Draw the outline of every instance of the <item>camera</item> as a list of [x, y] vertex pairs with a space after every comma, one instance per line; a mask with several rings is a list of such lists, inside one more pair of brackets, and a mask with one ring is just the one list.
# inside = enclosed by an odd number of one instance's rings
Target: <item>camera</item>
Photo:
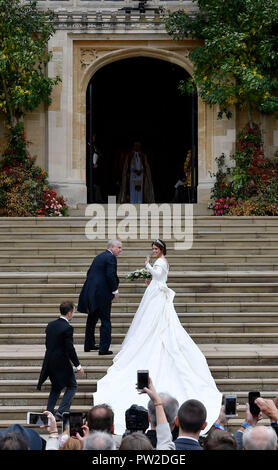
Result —
[[230, 395], [226, 395], [225, 400], [225, 413], [226, 417], [235, 417], [236, 415], [237, 396], [232, 394]]
[[126, 410], [125, 415], [126, 426], [126, 430], [123, 436], [123, 437], [128, 434], [130, 434], [134, 432], [140, 432], [145, 433], [149, 426], [148, 415], [148, 411], [143, 407], [135, 404], [130, 407], [130, 408]]
[[144, 388], [149, 386], [149, 371], [147, 370], [138, 370], [137, 373], [137, 388], [140, 393], [141, 390], [142, 392]]
[[253, 402], [259, 397], [260, 397], [260, 392], [258, 391], [250, 391], [248, 395], [248, 400], [251, 414], [254, 416], [258, 416], [260, 412], [260, 408]]
[[46, 426], [50, 424], [49, 421], [48, 417], [46, 414], [42, 413], [37, 413], [27, 412], [27, 424], [33, 425], [36, 426]]

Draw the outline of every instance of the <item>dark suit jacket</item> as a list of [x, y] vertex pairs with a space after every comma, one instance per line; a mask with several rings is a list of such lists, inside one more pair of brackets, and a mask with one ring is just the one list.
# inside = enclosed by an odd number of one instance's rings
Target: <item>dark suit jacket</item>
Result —
[[202, 446], [197, 442], [194, 440], [184, 437], [176, 440], [174, 442], [177, 450], [203, 450]]
[[112, 293], [118, 289], [119, 279], [117, 275], [117, 261], [116, 256], [112, 254], [108, 249], [106, 251], [96, 256], [87, 273], [87, 278], [82, 288], [79, 298], [77, 310], [84, 313], [91, 313], [98, 309], [105, 311], [109, 311], [111, 308], [111, 303], [114, 296]]
[[42, 385], [49, 376], [53, 389], [59, 391], [65, 387], [70, 385], [74, 372], [71, 362], [76, 367], [80, 364], [73, 344], [73, 327], [64, 318], [60, 318], [49, 323], [46, 329], [46, 338], [45, 343], [46, 347], [46, 351], [37, 387], [39, 391]]

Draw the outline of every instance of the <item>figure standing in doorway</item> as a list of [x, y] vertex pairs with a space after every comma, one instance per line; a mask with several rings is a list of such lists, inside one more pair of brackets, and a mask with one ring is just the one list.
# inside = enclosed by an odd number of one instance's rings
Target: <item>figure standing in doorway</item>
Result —
[[141, 143], [140, 141], [136, 141], [131, 150], [121, 157], [120, 165], [121, 183], [118, 199], [118, 203], [150, 203], [154, 202], [154, 193], [151, 175], [151, 172], [147, 156], [142, 150]]

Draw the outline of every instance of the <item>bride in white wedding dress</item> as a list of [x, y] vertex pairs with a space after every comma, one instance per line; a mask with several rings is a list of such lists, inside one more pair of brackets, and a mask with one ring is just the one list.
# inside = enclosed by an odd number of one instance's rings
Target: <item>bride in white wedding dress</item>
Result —
[[165, 243], [159, 239], [152, 243], [153, 254], [157, 259], [152, 267], [149, 262], [149, 257], [146, 258], [146, 267], [152, 275], [152, 279], [146, 290], [119, 352], [115, 357], [111, 366], [104, 377], [97, 382], [97, 390], [94, 394], [94, 405], [105, 403], [109, 404], [114, 412], [115, 434], [123, 434], [125, 430], [125, 412], [131, 405], [135, 404], [146, 407], [150, 397], [146, 394], [139, 394], [136, 388], [137, 376], [137, 370], [148, 370], [157, 391], [168, 393], [178, 400], [180, 405], [188, 399], [197, 399], [205, 405], [207, 412], [207, 427], [202, 433], [206, 433], [217, 419], [221, 409], [222, 394], [218, 391], [203, 354], [181, 325], [173, 304], [175, 293], [172, 289], [168, 288], [166, 283], [169, 270], [169, 266], [165, 257], [166, 249]]

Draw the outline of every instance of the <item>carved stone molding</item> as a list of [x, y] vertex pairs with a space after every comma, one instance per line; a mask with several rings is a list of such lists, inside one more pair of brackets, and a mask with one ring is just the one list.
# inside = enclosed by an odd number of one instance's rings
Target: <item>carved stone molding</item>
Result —
[[86, 68], [99, 57], [99, 53], [96, 49], [90, 48], [81, 48], [80, 54], [81, 56], [80, 60], [82, 69], [83, 68]]

